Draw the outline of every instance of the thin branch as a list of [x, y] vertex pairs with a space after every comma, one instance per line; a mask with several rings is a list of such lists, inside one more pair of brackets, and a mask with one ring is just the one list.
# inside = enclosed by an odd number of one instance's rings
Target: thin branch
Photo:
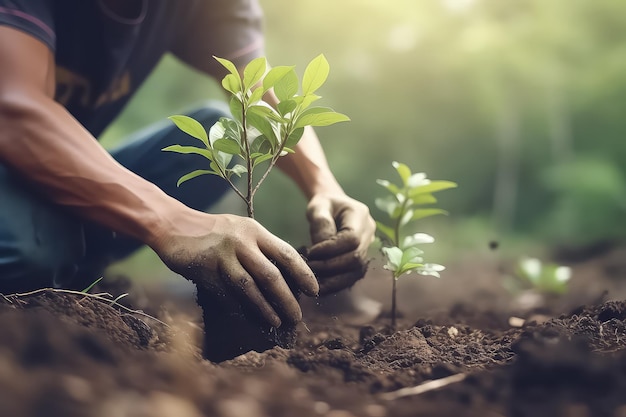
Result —
[[424, 394], [424, 393], [442, 388], [448, 385], [463, 381], [468, 375], [461, 373], [435, 380], [428, 381], [416, 386], [412, 387], [403, 388], [399, 390], [385, 393], [380, 395], [380, 398], [389, 401], [404, 397]]
[[290, 123], [285, 130], [287, 132], [284, 136], [283, 140], [282, 140], [278, 150], [274, 156], [270, 161], [269, 165], [266, 170], [260, 178], [251, 193], [252, 197], [255, 195], [261, 184], [266, 178], [277, 162], [286, 144], [287, 139], [288, 139], [290, 134], [294, 132], [291, 132], [292, 124]]

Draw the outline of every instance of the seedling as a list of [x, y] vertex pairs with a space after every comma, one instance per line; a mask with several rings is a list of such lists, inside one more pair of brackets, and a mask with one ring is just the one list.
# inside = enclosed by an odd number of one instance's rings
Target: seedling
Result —
[[516, 293], [522, 290], [531, 290], [544, 295], [561, 295], [567, 292], [568, 286], [571, 276], [571, 268], [552, 263], [542, 263], [539, 259], [526, 257], [520, 260], [517, 265], [514, 274], [505, 281], [505, 286], [511, 293]]
[[[200, 154], [209, 161], [208, 169], [192, 171], [179, 179], [177, 185], [201, 175], [217, 175], [226, 180], [238, 196], [246, 202], [248, 217], [254, 218], [254, 198], [259, 188], [280, 157], [294, 152], [294, 148], [302, 137], [306, 126], [327, 126], [350, 119], [346, 116], [326, 107], [311, 106], [320, 96], [315, 93], [325, 82], [329, 73], [329, 65], [324, 55], [319, 55], [307, 64], [301, 84], [293, 66], [278, 66], [268, 70], [266, 58], [262, 57], [251, 61], [245, 68], [242, 77], [233, 63], [223, 58], [214, 58], [229, 71], [222, 81], [222, 86], [230, 95], [229, 104], [233, 119], [223, 117], [211, 127], [208, 133], [199, 122], [187, 116], [176, 115], [170, 118], [181, 130], [199, 140], [203, 147], [175, 145], [169, 146], [162, 150], [186, 154]], [[273, 88], [279, 102], [275, 109], [262, 100], [264, 95]], [[235, 183], [233, 176], [240, 177], [246, 173], [246, 191], [241, 191]], [[254, 177], [254, 171], [265, 162], [265, 166], [260, 176]], [[238, 157], [242, 163], [231, 163], [234, 156]]]
[[420, 233], [408, 234], [408, 226], [418, 220], [438, 214], [448, 214], [444, 210], [433, 208], [420, 208], [426, 205], [436, 204], [437, 200], [432, 193], [456, 187], [456, 183], [449, 181], [430, 181], [423, 172], [413, 174], [407, 165], [394, 161], [393, 164], [403, 183], [399, 186], [388, 181], [379, 179], [377, 183], [385, 188], [391, 195], [376, 199], [375, 203], [377, 207], [388, 215], [391, 221], [387, 224], [377, 221], [377, 228], [382, 236], [383, 245], [382, 251], [387, 261], [384, 268], [391, 271], [393, 276], [391, 316], [391, 327], [396, 328], [396, 293], [397, 281], [401, 276], [414, 272], [419, 274], [440, 277], [439, 272], [445, 269], [442, 265], [431, 263], [425, 263], [422, 256], [424, 252], [417, 247], [422, 244], [434, 242], [434, 238], [428, 234]]

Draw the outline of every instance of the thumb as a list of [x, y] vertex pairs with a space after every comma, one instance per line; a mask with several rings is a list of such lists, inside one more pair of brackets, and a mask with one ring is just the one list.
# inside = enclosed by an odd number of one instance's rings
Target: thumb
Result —
[[334, 236], [337, 232], [335, 221], [331, 211], [331, 205], [329, 200], [320, 201], [312, 200], [307, 209], [307, 218], [309, 222], [311, 239], [313, 244], [329, 239]]

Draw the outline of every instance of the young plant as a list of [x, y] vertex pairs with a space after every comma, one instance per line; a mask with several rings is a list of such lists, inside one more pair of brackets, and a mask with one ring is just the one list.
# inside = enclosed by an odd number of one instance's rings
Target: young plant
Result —
[[552, 263], [542, 263], [539, 259], [526, 257], [519, 261], [512, 277], [508, 277], [505, 283], [505, 287], [512, 293], [516, 293], [522, 290], [531, 290], [544, 295], [561, 295], [567, 292], [569, 281], [571, 277], [571, 268]]
[[[293, 66], [277, 66], [269, 70], [265, 57], [254, 59], [245, 67], [242, 77], [233, 63], [223, 58], [214, 58], [229, 71], [222, 81], [222, 86], [230, 94], [229, 105], [233, 118], [222, 117], [211, 127], [208, 133], [198, 121], [186, 116], [177, 115], [170, 118], [181, 130], [200, 141], [201, 147], [173, 145], [162, 150], [186, 154], [200, 154], [208, 160], [208, 169], [196, 170], [181, 177], [177, 185], [201, 175], [218, 175], [227, 181], [238, 196], [246, 202], [248, 216], [254, 218], [254, 197], [260, 186], [281, 156], [294, 152], [294, 148], [302, 137], [306, 126], [327, 126], [338, 122], [349, 121], [348, 117], [327, 107], [311, 106], [321, 97], [315, 93], [325, 82], [329, 73], [329, 65], [324, 55], [319, 55], [308, 64], [304, 72], [301, 84]], [[272, 88], [279, 102], [275, 109], [263, 101], [263, 96]], [[233, 180], [233, 175], [239, 177], [246, 173], [246, 190], [241, 192]], [[253, 172], [263, 164], [262, 173], [257, 177]], [[241, 163], [232, 164], [233, 157], [238, 157]]]
[[383, 245], [382, 251], [387, 261], [384, 268], [391, 271], [393, 276], [391, 318], [392, 327], [396, 328], [396, 287], [397, 281], [401, 276], [414, 272], [419, 274], [440, 277], [439, 272], [445, 269], [442, 265], [424, 262], [422, 250], [417, 247], [422, 244], [434, 242], [434, 238], [428, 234], [422, 233], [409, 234], [408, 229], [410, 224], [418, 220], [438, 214], [448, 214], [442, 209], [421, 207], [438, 202], [432, 193], [456, 187], [456, 183], [448, 181], [430, 181], [423, 172], [413, 174], [407, 165], [394, 161], [393, 165], [403, 182], [399, 186], [386, 180], [377, 179], [377, 183], [385, 188], [391, 194], [383, 198], [376, 199], [375, 205], [389, 216], [389, 223], [384, 223], [377, 221], [377, 228], [382, 236]]

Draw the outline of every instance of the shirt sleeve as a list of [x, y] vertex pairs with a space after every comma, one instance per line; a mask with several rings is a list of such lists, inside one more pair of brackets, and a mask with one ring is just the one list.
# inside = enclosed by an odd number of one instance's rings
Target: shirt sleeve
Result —
[[202, 0], [187, 21], [179, 29], [179, 33], [172, 49], [173, 53], [187, 63], [215, 77], [222, 78], [225, 69], [212, 57], [214, 56], [231, 60], [238, 68], [243, 66], [253, 59], [263, 55], [264, 51], [263, 22], [263, 14], [260, 6], [256, 0], [220, 0], [206, 1]]
[[54, 51], [56, 46], [56, 39], [51, 2], [55, 0], [0, 0], [0, 26], [9, 26], [33, 36], [41, 41]]

